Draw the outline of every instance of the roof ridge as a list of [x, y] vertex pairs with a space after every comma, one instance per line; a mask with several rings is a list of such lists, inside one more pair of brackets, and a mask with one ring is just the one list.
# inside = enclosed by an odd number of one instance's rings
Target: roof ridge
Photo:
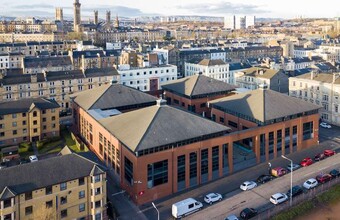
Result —
[[197, 76], [195, 83], [192, 88], [190, 95], [191, 97], [196, 87], [198, 81], [201, 75], [202, 76], [201, 74], [200, 74], [198, 75]]
[[[101, 100], [100, 99], [108, 90], [112, 85], [108, 84], [108, 88], [107, 86], [106, 91], [105, 89], [103, 93], [102, 91], [102, 94], [98, 97], [97, 97], [96, 101], [92, 103], [93, 104], [86, 109], [89, 110], [93, 107], [91, 106], [93, 106], [99, 101], [97, 100]], [[91, 89], [89, 90], [85, 90], [87, 91], [91, 91]], [[99, 86], [98, 88], [100, 88]]]
[[263, 100], [262, 98], [263, 102], [263, 120], [265, 123], [266, 119], [266, 113], [265, 115], [266, 111], [266, 98], [265, 100], [266, 93], [265, 95], [266, 92], [265, 91], [267, 90], [263, 89], [262, 91], [263, 95], [262, 93], [263, 97]]
[[164, 106], [156, 106], [158, 105], [154, 106], [158, 108], [151, 121], [148, 125], [147, 128], [143, 134], [137, 145], [135, 149], [135, 152], [137, 152], [140, 145], [140, 144], [150, 129], [150, 128], [154, 121], [157, 115], [158, 115], [161, 108], [164, 108]]

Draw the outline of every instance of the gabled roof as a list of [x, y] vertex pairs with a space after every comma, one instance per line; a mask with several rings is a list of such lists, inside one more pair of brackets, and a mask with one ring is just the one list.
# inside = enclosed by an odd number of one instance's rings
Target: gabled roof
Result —
[[15, 193], [14, 193], [7, 187], [6, 186], [0, 194], [0, 201], [3, 200], [11, 198], [15, 196]]
[[165, 105], [155, 105], [116, 116], [100, 120], [99, 122], [110, 132], [132, 151], [134, 152], [174, 143], [211, 134], [222, 132], [227, 132], [229, 128], [202, 117], [177, 108]]
[[16, 195], [53, 185], [84, 177], [89, 176], [93, 173], [97, 174], [105, 172], [97, 166], [97, 164], [83, 157], [76, 154], [71, 154], [63, 156], [59, 156], [43, 160], [40, 160], [36, 162], [19, 165], [0, 170], [0, 190], [2, 196], [7, 187], [12, 193]]
[[208, 59], [204, 59], [202, 60], [198, 63], [199, 65], [208, 66], [223, 65], [227, 64], [222, 60], [220, 59], [214, 60]]
[[67, 71], [50, 71], [46, 72], [45, 76], [47, 81], [54, 81], [63, 80], [78, 79], [85, 78], [85, 76], [81, 70], [69, 70]]
[[45, 98], [26, 98], [28, 99], [23, 99], [15, 101], [11, 101], [0, 103], [0, 115], [4, 115], [18, 113], [24, 113], [29, 111], [32, 107], [36, 107], [41, 110], [58, 108], [60, 107], [58, 103], [56, 101], [47, 99]]
[[42, 68], [47, 67], [64, 66], [68, 65], [68, 66], [72, 65], [71, 58], [67, 56], [65, 58], [65, 56], [63, 57], [28, 57], [24, 58], [24, 68]]
[[252, 67], [243, 71], [242, 71], [245, 75], [250, 76], [262, 78], [270, 79], [280, 72], [280, 70], [268, 69], [269, 68], [257, 67]]
[[302, 100], [297, 98], [291, 97], [281, 93], [271, 90], [267, 90], [260, 89], [252, 91], [231, 96], [215, 100], [210, 102], [214, 108], [222, 109], [226, 112], [232, 112], [239, 115], [243, 118], [247, 119], [249, 117], [261, 122], [265, 122], [271, 120], [306, 112], [316, 110], [318, 110], [320, 107], [311, 103]]
[[72, 97], [75, 97], [74, 101], [85, 110], [96, 109], [119, 109], [119, 107], [129, 106], [141, 104], [154, 102], [156, 104], [157, 98], [145, 93], [130, 87], [125, 86], [120, 84], [107, 84], [99, 87], [74, 94]]
[[161, 85], [164, 90], [171, 91], [181, 95], [189, 96], [189, 97], [205, 95], [213, 94], [223, 92], [229, 92], [235, 90], [236, 87], [227, 83], [199, 74], [200, 75], [195, 75], [172, 81], [169, 83]]
[[[311, 79], [311, 74], [313, 73], [307, 73], [302, 75], [296, 76], [296, 78], [301, 79], [314, 80], [320, 82], [325, 83], [329, 83], [340, 84], [340, 74], [336, 74], [334, 77], [334, 74], [328, 73], [314, 73], [313, 78], [314, 79]], [[333, 81], [334, 78], [334, 83]]]

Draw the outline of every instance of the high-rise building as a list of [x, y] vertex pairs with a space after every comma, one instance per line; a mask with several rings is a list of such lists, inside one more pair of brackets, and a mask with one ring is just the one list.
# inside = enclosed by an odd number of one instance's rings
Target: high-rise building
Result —
[[119, 20], [118, 15], [116, 15], [116, 18], [114, 26], [117, 30], [119, 27]]
[[63, 22], [63, 9], [58, 7], [57, 9], [56, 7], [55, 14], [55, 20], [58, 21]]
[[111, 24], [111, 12], [110, 11], [106, 11], [106, 25], [107, 29], [109, 29]]
[[98, 22], [98, 10], [95, 10], [94, 13], [94, 24], [96, 24], [97, 26]]
[[238, 16], [232, 15], [234, 16], [229, 16], [225, 17], [224, 22], [224, 28], [233, 30], [236, 29], [245, 29], [247, 28], [255, 25], [255, 16]]
[[74, 5], [74, 30], [75, 32], [79, 32], [80, 31], [80, 27], [79, 26], [81, 23], [81, 9], [80, 11], [81, 3], [80, 5], [79, 0], [75, 0]]

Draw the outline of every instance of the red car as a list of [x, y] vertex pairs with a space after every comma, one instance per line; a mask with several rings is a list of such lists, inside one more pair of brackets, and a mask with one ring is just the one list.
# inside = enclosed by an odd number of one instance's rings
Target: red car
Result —
[[330, 181], [332, 178], [333, 177], [329, 174], [319, 174], [316, 178], [316, 180], [320, 183], [324, 183]]
[[313, 164], [313, 160], [312, 159], [308, 157], [308, 158], [303, 159], [300, 164], [301, 166], [305, 167], [310, 165]]
[[320, 161], [326, 158], [325, 154], [321, 153], [317, 154], [314, 158], [315, 161]]
[[324, 150], [324, 155], [328, 157], [331, 156], [335, 155], [337, 153], [335, 151], [331, 150]]

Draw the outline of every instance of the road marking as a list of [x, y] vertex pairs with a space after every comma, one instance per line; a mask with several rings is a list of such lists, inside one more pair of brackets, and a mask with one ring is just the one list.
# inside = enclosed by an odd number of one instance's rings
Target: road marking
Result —
[[124, 193], [126, 191], [124, 190], [120, 191], [122, 192], [118, 192], [111, 195], [112, 196], [118, 195]]

